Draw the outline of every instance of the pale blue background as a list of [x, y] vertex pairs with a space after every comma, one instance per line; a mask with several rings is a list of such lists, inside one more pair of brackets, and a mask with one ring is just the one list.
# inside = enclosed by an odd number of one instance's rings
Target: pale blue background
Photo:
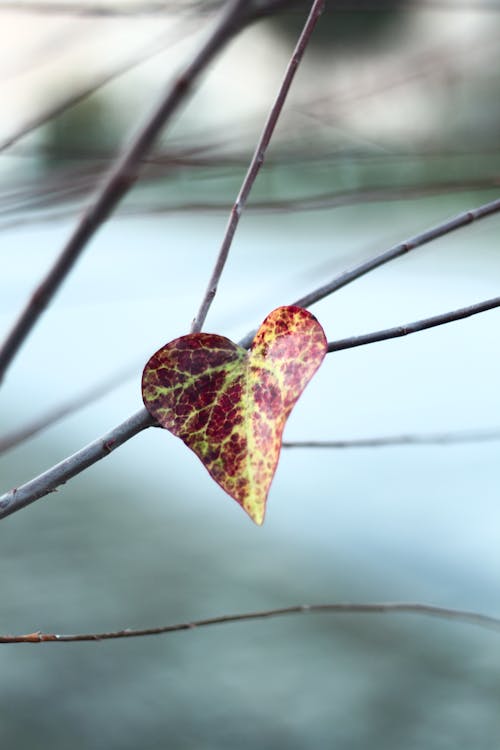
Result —
[[[270, 494], [266, 524], [260, 530], [226, 497], [182, 443], [165, 432], [149, 429], [70, 484], [0, 524], [1, 631], [80, 631], [157, 625], [227, 613], [308, 602], [414, 600], [499, 614], [500, 528], [497, 443], [333, 451], [284, 451]], [[369, 748], [431, 750], [496, 747], [500, 731], [499, 635], [460, 625], [407, 617], [339, 617], [323, 615], [232, 625], [138, 641], [80, 645], [2, 646], [0, 737], [5, 747], [98, 748]], [[115, 221], [100, 231], [19, 354], [1, 393], [2, 433], [114, 372], [133, 367], [136, 374], [112, 393], [1, 459], [0, 472], [5, 488], [26, 480], [126, 418], [140, 406], [140, 374], [143, 363], [160, 344], [187, 331], [206, 284], [227, 218], [223, 215]], [[330, 439], [500, 426], [498, 328], [500, 312], [492, 311], [471, 319], [397, 340], [329, 355], [289, 419], [286, 438]], [[258, 325], [270, 309], [292, 301], [353, 263], [490, 197], [477, 194], [448, 199], [370, 205], [307, 215], [245, 216], [206, 328], [237, 339]], [[498, 218], [493, 217], [431, 244], [367, 276], [313, 307], [330, 340], [403, 323], [498, 295]], [[21, 227], [3, 234], [0, 285], [0, 328], [6, 332], [16, 311], [59, 250], [72, 224]]]

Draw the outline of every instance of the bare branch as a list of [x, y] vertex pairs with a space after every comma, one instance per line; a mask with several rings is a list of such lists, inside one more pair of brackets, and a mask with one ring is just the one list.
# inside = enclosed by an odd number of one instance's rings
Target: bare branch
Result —
[[192, 324], [191, 331], [196, 332], [201, 331], [210, 307], [217, 292], [217, 288], [224, 268], [241, 215], [256, 178], [264, 162], [267, 148], [269, 144], [296, 73], [318, 20], [324, 8], [324, 0], [313, 0], [311, 9], [287, 67], [284, 77], [275, 100], [272, 106], [236, 200], [232, 208], [219, 253], [206, 291], [197, 314]]
[[336, 277], [332, 281], [297, 300], [294, 304], [305, 307], [309, 306], [380, 266], [432, 241], [474, 222], [492, 215], [500, 211], [500, 198], [464, 212], [449, 220], [419, 234], [360, 264]]
[[233, 623], [267, 619], [298, 614], [363, 614], [367, 615], [390, 614], [408, 614], [450, 621], [496, 631], [500, 630], [500, 618], [487, 615], [472, 611], [454, 609], [419, 603], [391, 602], [387, 603], [347, 603], [300, 605], [255, 612], [215, 617], [172, 625], [141, 629], [127, 629], [116, 631], [80, 634], [54, 634], [35, 632], [23, 635], [0, 635], [0, 643], [8, 644], [19, 643], [51, 643], [114, 640], [159, 635], [182, 631], [190, 631], [204, 627]]
[[283, 448], [310, 448], [333, 449], [368, 448], [379, 447], [425, 445], [447, 445], [480, 442], [500, 441], [500, 429], [493, 430], [470, 430], [415, 434], [409, 434], [348, 440], [333, 440], [285, 441], [281, 444]]
[[401, 337], [437, 326], [450, 323], [459, 320], [496, 308], [500, 307], [500, 297], [496, 297], [479, 303], [442, 314], [403, 325], [366, 334], [347, 338], [328, 343], [328, 352], [332, 352], [369, 344], [393, 338]]
[[107, 177], [97, 197], [88, 208], [53, 267], [34, 293], [0, 349], [0, 382], [9, 365], [32, 328], [73, 266], [89, 240], [104, 222], [137, 179], [142, 158], [158, 136], [160, 130], [185, 99], [199, 76], [208, 64], [236, 32], [245, 25], [248, 15], [246, 0], [233, 0], [203, 47], [173, 83], [152, 114]]

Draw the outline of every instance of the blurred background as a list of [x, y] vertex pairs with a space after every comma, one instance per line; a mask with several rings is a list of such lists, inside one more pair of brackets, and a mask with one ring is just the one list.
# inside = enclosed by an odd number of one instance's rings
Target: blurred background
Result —
[[[163, 430], [148, 430], [48, 497], [0, 523], [1, 632], [78, 632], [150, 626], [301, 603], [392, 600], [418, 601], [500, 615], [500, 524], [497, 442], [335, 450], [284, 449], [270, 495], [265, 526], [258, 529], [214, 483], [185, 445]], [[453, 623], [405, 616], [306, 615], [119, 642], [1, 647], [0, 738], [3, 747], [67, 749], [313, 748], [408, 750], [490, 750], [500, 744], [500, 652], [497, 634]], [[500, 174], [500, 2], [481, 0], [400, 0], [344, 3], [330, 1], [299, 72], [241, 225], [205, 328], [237, 340], [259, 325], [270, 309], [292, 302], [357, 262], [459, 213], [497, 197]], [[11, 366], [0, 393], [0, 442], [15, 430], [89, 389], [112, 382], [107, 394], [0, 456], [2, 488], [17, 486], [105, 432], [141, 407], [140, 372], [153, 350], [188, 330], [210, 275], [231, 206], [309, 5], [305, 1], [251, 27], [233, 40], [147, 158], [140, 181], [88, 248]], [[111, 162], [210, 29], [220, 9], [218, 2], [45, 2], [0, 2], [0, 337], [5, 336], [34, 287], [53, 262]], [[401, 339], [330, 354], [288, 420], [287, 440], [334, 440], [438, 431], [500, 428], [498, 310]], [[405, 323], [499, 295], [499, 219], [496, 215], [416, 250], [312, 306], [330, 340]]]

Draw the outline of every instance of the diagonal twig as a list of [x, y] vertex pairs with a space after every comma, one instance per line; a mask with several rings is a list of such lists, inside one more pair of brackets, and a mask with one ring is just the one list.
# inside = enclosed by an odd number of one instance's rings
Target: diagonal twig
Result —
[[0, 349], [0, 383], [8, 367], [27, 336], [69, 272], [90, 239], [111, 213], [137, 179], [142, 158], [154, 142], [163, 126], [189, 94], [196, 80], [208, 64], [237, 31], [247, 23], [249, 17], [247, 0], [232, 0], [207, 41], [168, 89], [156, 108], [106, 178], [96, 198], [87, 209], [60, 255], [47, 275], [34, 292]]
[[7, 516], [25, 507], [40, 498], [54, 491], [61, 485], [93, 464], [107, 456], [118, 447], [146, 428], [154, 425], [154, 421], [145, 409], [142, 409], [102, 437], [96, 440], [20, 487], [14, 489], [0, 497], [0, 518]]
[[360, 278], [369, 272], [430, 242], [476, 221], [500, 212], [500, 198], [461, 213], [449, 220], [441, 223], [436, 226], [410, 238], [344, 272], [325, 285], [300, 298], [294, 304], [307, 307], [352, 282]]
[[204, 296], [197, 314], [191, 326], [191, 332], [197, 332], [201, 331], [210, 307], [217, 292], [217, 287], [224, 269], [239, 221], [254, 183], [264, 162], [267, 149], [275, 129], [287, 96], [294, 78], [317, 22], [324, 8], [325, 0], [313, 0], [310, 11], [289, 62], [283, 79], [266, 121], [241, 187], [231, 211], [217, 259]]
[[126, 629], [96, 633], [62, 634], [35, 632], [22, 635], [0, 635], [0, 642], [5, 644], [22, 643], [51, 643], [114, 640], [159, 635], [182, 631], [190, 631], [208, 626], [267, 619], [298, 614], [363, 614], [367, 615], [382, 614], [409, 614], [457, 622], [495, 631], [500, 630], [500, 618], [495, 617], [472, 611], [455, 609], [420, 603], [393, 602], [381, 603], [345, 603], [300, 605], [255, 612], [227, 615], [171, 625], [140, 629]]

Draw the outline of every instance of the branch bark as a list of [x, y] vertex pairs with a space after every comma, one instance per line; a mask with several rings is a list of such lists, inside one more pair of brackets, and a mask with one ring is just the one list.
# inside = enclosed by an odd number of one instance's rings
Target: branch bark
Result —
[[446, 620], [496, 631], [500, 631], [500, 618], [466, 610], [461, 610], [420, 603], [345, 603], [300, 605], [263, 611], [215, 617], [172, 625], [141, 629], [129, 629], [96, 633], [74, 634], [62, 634], [35, 632], [23, 635], [0, 635], [0, 643], [8, 644], [19, 643], [51, 643], [114, 640], [158, 635], [224, 624], [266, 619], [297, 614], [363, 614], [367, 615], [382, 614], [409, 614]]

